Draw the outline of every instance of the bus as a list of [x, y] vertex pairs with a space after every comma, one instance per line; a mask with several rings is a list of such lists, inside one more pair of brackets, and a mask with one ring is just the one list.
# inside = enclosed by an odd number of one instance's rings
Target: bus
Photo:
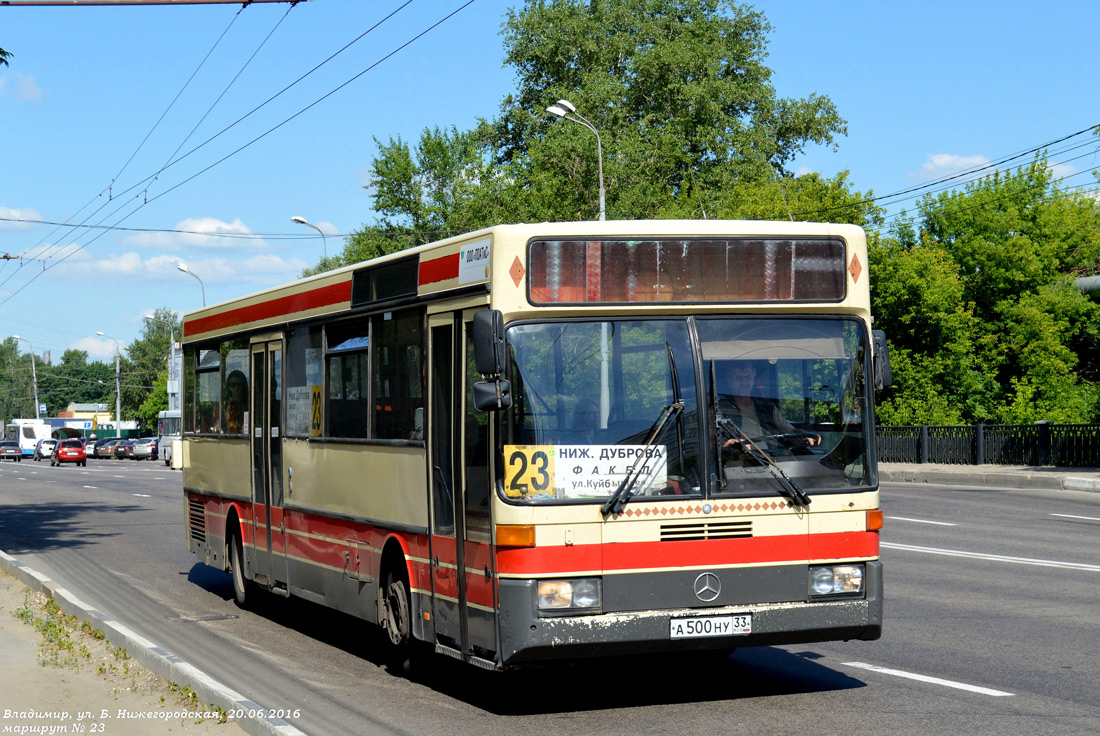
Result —
[[158, 456], [166, 466], [171, 466], [172, 458], [172, 442], [181, 439], [181, 415], [179, 409], [161, 410], [158, 414], [157, 426], [158, 444]]
[[883, 609], [873, 391], [890, 380], [884, 334], [871, 328], [865, 234], [856, 226], [789, 222], [661, 220], [501, 225], [423, 245], [189, 313], [184, 317], [183, 471], [187, 546], [203, 563], [230, 573], [235, 599], [244, 607], [258, 589], [306, 599], [377, 624], [395, 662], [426, 649], [490, 670], [629, 653], [727, 651], [746, 646], [880, 638]]
[[31, 457], [39, 441], [51, 438], [53, 428], [49, 421], [40, 419], [15, 419], [5, 428], [5, 439], [19, 441], [22, 457]]

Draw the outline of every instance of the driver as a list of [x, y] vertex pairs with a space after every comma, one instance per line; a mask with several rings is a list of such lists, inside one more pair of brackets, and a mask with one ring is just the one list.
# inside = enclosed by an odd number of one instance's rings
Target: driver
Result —
[[[767, 398], [757, 381], [757, 371], [753, 361], [736, 361], [727, 375], [727, 383], [731, 393], [719, 395], [718, 408], [720, 413], [735, 424], [752, 440], [765, 439], [779, 435], [797, 435], [785, 439], [790, 442], [812, 446], [818, 445], [821, 440], [819, 435], [804, 432], [793, 425], [780, 413], [777, 399]], [[741, 437], [734, 437], [726, 440], [724, 447], [742, 448], [745, 443]]]

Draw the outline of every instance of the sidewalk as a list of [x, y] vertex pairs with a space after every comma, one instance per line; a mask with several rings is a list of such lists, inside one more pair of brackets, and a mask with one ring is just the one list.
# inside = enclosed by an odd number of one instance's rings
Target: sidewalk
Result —
[[932, 483], [1007, 489], [1033, 489], [1100, 492], [1100, 468], [1066, 468], [1043, 466], [957, 465], [907, 463], [880, 463], [879, 468], [879, 480], [885, 483], [905, 482], [916, 483]]
[[43, 594], [32, 590], [6, 571], [0, 574], [0, 695], [0, 733], [102, 733], [117, 736], [149, 736], [153, 734], [176, 734], [242, 736], [245, 732], [234, 722], [219, 723], [222, 712], [189, 696], [191, 692], [185, 683], [172, 684], [138, 664], [128, 650], [98, 637], [93, 626], [82, 627], [77, 618], [66, 615]]

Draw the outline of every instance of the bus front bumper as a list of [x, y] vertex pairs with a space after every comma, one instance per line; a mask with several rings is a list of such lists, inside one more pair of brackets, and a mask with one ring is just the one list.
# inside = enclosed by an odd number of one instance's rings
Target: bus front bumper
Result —
[[[759, 604], [553, 617], [540, 617], [534, 607], [536, 582], [528, 580], [502, 580], [500, 584], [501, 661], [505, 668], [546, 661], [633, 654], [726, 650], [752, 646], [767, 646], [843, 640], [877, 640], [882, 636], [882, 566], [878, 561], [867, 563], [866, 594], [865, 598]], [[752, 614], [751, 634], [732, 636], [672, 639], [670, 632], [672, 619], [709, 616]]]

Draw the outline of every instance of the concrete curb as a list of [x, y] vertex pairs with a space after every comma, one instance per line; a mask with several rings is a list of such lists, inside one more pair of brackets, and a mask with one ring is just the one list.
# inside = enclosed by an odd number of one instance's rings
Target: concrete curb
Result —
[[930, 467], [915, 464], [906, 466], [898, 465], [887, 468], [879, 467], [879, 482], [902, 483], [938, 483], [954, 485], [1025, 490], [1031, 489], [1100, 492], [1100, 478], [1072, 476], [1038, 470], [1007, 470], [984, 466], [960, 466], [956, 468]]
[[74, 594], [0, 549], [0, 568], [12, 574], [31, 589], [53, 599], [63, 612], [102, 630], [113, 646], [122, 646], [130, 656], [147, 669], [166, 679], [190, 686], [200, 699], [195, 710], [204, 710], [208, 703], [218, 706], [228, 711], [244, 714], [233, 719], [241, 728], [254, 736], [307, 736], [285, 720], [265, 717], [267, 709], [217, 681], [184, 660], [143, 637], [108, 615], [91, 607]]

